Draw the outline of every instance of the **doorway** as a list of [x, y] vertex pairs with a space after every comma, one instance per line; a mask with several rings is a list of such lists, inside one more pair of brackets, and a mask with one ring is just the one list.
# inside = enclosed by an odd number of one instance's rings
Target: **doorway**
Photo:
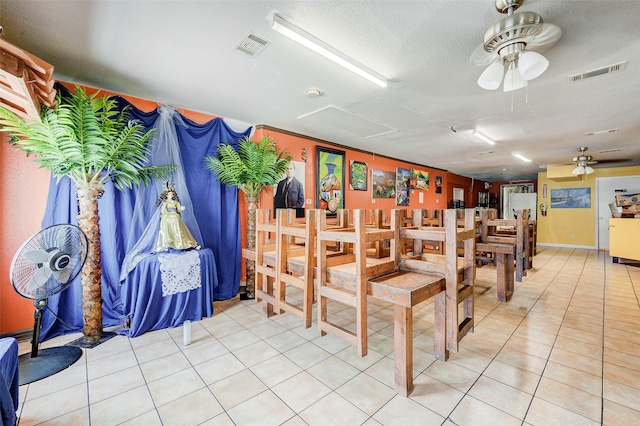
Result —
[[514, 217], [510, 203], [510, 199], [509, 195], [516, 193], [534, 193], [534, 183], [526, 183], [524, 184], [507, 184], [501, 185], [501, 201], [500, 199], [501, 207], [501, 218], [506, 219], [513, 219]]
[[615, 201], [615, 197], [616, 193], [633, 192], [631, 193], [640, 192], [640, 178], [636, 177], [608, 177], [596, 179], [596, 246], [600, 250], [609, 250], [609, 219], [611, 215], [609, 204]]
[[458, 203], [455, 204], [458, 205], [458, 206], [464, 204], [464, 189], [460, 188], [454, 188], [453, 191], [453, 200], [460, 202], [462, 202], [462, 204]]

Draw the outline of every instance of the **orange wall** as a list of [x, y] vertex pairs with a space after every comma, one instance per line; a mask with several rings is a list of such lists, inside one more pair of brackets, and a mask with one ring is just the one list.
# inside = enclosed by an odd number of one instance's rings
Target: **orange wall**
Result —
[[49, 183], [49, 172], [41, 169], [22, 152], [12, 148], [6, 141], [7, 137], [4, 133], [0, 138], [0, 187], [4, 190], [0, 191], [0, 204], [2, 208], [0, 212], [0, 334], [10, 331], [26, 329], [33, 326], [33, 314], [34, 310], [33, 301], [20, 296], [13, 288], [10, 279], [10, 266], [14, 254], [25, 240], [40, 230], [45, 207]]
[[[258, 140], [267, 135], [277, 142], [278, 149], [287, 149], [292, 156], [294, 161], [302, 161], [302, 149], [306, 148], [307, 156], [305, 171], [305, 199], [311, 199], [311, 204], [305, 204], [305, 208], [315, 208], [316, 180], [316, 147], [320, 146], [345, 151], [345, 165], [347, 171], [351, 160], [367, 163], [369, 171], [367, 191], [353, 190], [349, 188], [349, 177], [345, 175], [345, 208], [350, 209], [360, 208], [365, 209], [384, 209], [388, 210], [397, 208], [395, 199], [373, 199], [371, 195], [371, 170], [395, 171], [397, 167], [409, 169], [414, 166], [429, 172], [430, 186], [426, 191], [411, 190], [410, 199], [410, 205], [402, 208], [413, 209], [417, 208], [436, 209], [442, 209], [447, 207], [447, 201], [452, 198], [447, 191], [448, 180], [456, 175], [447, 172], [410, 163], [378, 156], [368, 153], [353, 150], [280, 130], [259, 126], [252, 139]], [[273, 208], [273, 193], [270, 188], [262, 196], [260, 208]], [[443, 190], [441, 194], [435, 194], [435, 176], [442, 176]], [[468, 191], [471, 179], [457, 176], [466, 184], [465, 189]], [[419, 195], [422, 191], [424, 199], [422, 203], [419, 202]]]

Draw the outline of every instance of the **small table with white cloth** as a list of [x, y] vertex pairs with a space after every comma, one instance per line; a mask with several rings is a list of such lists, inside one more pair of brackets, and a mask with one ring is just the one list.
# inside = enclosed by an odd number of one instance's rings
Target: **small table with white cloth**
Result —
[[158, 253], [149, 256], [141, 260], [122, 283], [121, 294], [124, 314], [130, 326], [122, 332], [132, 338], [152, 330], [181, 326], [185, 320], [198, 321], [213, 314], [213, 299], [214, 289], [217, 285], [216, 263], [212, 249], [205, 248], [198, 250], [190, 250], [178, 252]]

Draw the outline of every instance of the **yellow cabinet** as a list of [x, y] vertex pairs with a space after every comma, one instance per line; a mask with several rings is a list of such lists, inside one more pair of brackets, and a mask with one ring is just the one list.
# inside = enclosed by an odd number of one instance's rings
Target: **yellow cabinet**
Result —
[[610, 218], [609, 227], [609, 240], [610, 256], [636, 260], [640, 260], [640, 219], [630, 218]]

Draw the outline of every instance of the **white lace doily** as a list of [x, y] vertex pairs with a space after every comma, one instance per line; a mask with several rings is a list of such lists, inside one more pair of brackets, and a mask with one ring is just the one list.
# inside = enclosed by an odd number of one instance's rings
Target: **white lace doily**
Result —
[[158, 255], [160, 266], [162, 285], [162, 291], [163, 297], [172, 295], [177, 293], [184, 292], [201, 287], [201, 277], [200, 258], [198, 252], [194, 250], [190, 250], [182, 253], [168, 253]]

